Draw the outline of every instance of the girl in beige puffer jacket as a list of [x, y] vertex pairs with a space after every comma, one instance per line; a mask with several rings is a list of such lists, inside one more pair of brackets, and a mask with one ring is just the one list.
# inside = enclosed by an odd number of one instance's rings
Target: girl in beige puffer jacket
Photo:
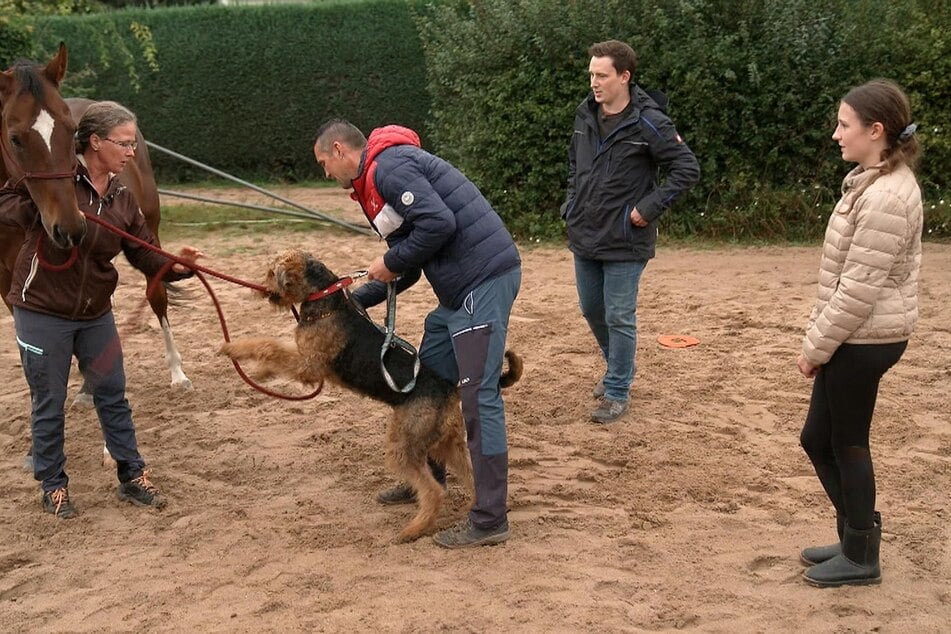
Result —
[[839, 144], [845, 161], [859, 164], [844, 179], [841, 198], [829, 219], [820, 263], [818, 297], [807, 326], [797, 367], [805, 377], [815, 378], [809, 410], [800, 440], [837, 514], [840, 542], [827, 546], [806, 548], [799, 557], [810, 568], [804, 572], [805, 581], [818, 586], [880, 583], [881, 518], [875, 510], [875, 482], [869, 448], [869, 433], [880, 379], [902, 356], [917, 319], [917, 280], [921, 262], [922, 204], [919, 186], [912, 171], [919, 152], [908, 99], [895, 83], [878, 79], [852, 89], [841, 101], [834, 138]]

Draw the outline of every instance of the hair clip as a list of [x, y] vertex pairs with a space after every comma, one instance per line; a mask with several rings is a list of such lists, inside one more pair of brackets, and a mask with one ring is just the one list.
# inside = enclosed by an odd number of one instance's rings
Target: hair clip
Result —
[[917, 123], [912, 123], [907, 126], [904, 129], [898, 136], [898, 141], [901, 143], [907, 142], [914, 134], [917, 128]]

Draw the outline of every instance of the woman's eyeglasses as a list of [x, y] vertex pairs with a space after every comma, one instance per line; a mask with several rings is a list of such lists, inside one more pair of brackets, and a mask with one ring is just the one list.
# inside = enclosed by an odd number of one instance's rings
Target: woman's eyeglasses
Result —
[[130, 150], [135, 151], [137, 148], [137, 141], [118, 141], [106, 137], [104, 140], [118, 146], [126, 151]]

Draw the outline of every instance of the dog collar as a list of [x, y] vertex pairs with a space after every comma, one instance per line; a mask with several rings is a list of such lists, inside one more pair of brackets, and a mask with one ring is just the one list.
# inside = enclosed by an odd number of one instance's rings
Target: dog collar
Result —
[[306, 297], [304, 301], [306, 302], [319, 300], [345, 288], [353, 283], [353, 278], [347, 277], [341, 279], [327, 287], [321, 290], [317, 291]]
[[343, 289], [351, 285], [357, 279], [367, 275], [367, 271], [357, 271], [341, 278], [329, 286], [321, 290], [315, 292], [305, 298], [304, 302], [316, 301]]

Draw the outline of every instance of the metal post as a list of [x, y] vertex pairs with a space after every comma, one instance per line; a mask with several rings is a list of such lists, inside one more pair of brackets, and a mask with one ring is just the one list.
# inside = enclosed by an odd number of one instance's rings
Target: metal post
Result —
[[150, 141], [146, 140], [148, 146], [173, 157], [222, 177], [238, 183], [246, 187], [296, 208], [304, 211], [311, 215], [361, 234], [366, 235], [373, 235], [369, 230], [309, 208], [244, 180], [163, 147]]

